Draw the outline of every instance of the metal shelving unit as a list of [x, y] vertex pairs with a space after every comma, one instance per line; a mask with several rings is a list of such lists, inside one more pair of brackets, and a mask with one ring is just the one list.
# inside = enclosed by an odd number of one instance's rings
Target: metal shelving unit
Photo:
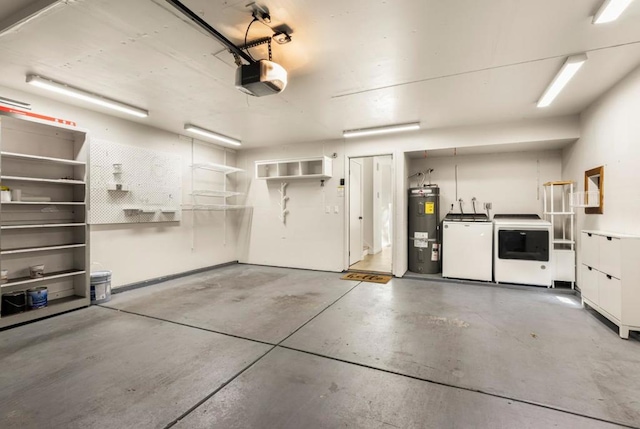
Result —
[[[576, 252], [575, 229], [575, 213], [570, 203], [571, 197], [574, 193], [574, 187], [575, 183], [572, 181], [555, 181], [544, 183], [543, 187], [544, 191], [544, 208], [543, 210], [545, 219], [551, 222], [553, 238], [553, 247], [552, 251], [553, 259], [553, 268], [554, 272], [553, 279], [553, 288], [556, 281], [567, 282], [571, 284], [571, 288], [575, 289], [576, 273]], [[559, 197], [560, 201], [556, 201]], [[560, 207], [556, 207], [559, 203]]]
[[[14, 198], [21, 194], [20, 200], [0, 201], [0, 268], [8, 271], [8, 280], [0, 286], [1, 294], [25, 291], [34, 287], [47, 287], [48, 305], [44, 308], [12, 314], [0, 313], [0, 328], [6, 327], [50, 316], [89, 305], [89, 252], [86, 204], [87, 194], [87, 161], [88, 145], [86, 131], [33, 119], [0, 114], [0, 160], [2, 185], [15, 191]], [[29, 277], [29, 266], [44, 264], [45, 272], [44, 277], [34, 278]]]

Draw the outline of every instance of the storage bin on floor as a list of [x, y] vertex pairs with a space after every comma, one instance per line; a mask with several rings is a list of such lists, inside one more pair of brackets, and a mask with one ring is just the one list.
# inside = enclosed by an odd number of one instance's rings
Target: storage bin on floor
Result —
[[100, 304], [110, 301], [111, 295], [111, 276], [113, 272], [106, 270], [104, 271], [98, 271], [90, 274], [90, 290], [91, 304]]

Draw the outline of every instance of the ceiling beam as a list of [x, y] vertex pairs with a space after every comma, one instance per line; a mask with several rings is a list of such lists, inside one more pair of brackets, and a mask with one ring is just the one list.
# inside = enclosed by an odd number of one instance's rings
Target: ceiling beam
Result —
[[67, 3], [60, 0], [38, 0], [31, 3], [19, 11], [0, 22], [0, 36], [25, 24], [31, 20], [52, 9], [59, 5]]

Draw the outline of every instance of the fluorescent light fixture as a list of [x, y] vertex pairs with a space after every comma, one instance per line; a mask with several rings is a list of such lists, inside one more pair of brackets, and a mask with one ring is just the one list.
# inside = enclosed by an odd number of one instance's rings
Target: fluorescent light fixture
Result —
[[0, 104], [3, 104], [8, 105], [14, 107], [22, 108], [27, 110], [31, 110], [31, 104], [19, 101], [6, 98], [2, 97], [0, 97]]
[[138, 117], [143, 118], [149, 115], [148, 111], [113, 100], [75, 88], [62, 83], [57, 82], [35, 75], [27, 75], [26, 82], [37, 87], [85, 101], [104, 107], [112, 109]]
[[634, 0], [605, 0], [605, 1], [594, 17], [593, 24], [599, 24], [608, 23], [617, 20], [632, 2]]
[[205, 137], [232, 145], [237, 146], [241, 146], [241, 141], [233, 138], [229, 137], [195, 126], [191, 124], [185, 124], [184, 127], [185, 130]]
[[543, 95], [538, 102], [537, 107], [541, 108], [549, 106], [587, 60], [587, 54], [580, 54], [568, 57], [562, 67], [549, 86], [548, 86]]
[[420, 129], [420, 122], [415, 122], [413, 123], [409, 123], [401, 124], [379, 127], [358, 129], [348, 130], [343, 131], [343, 137], [348, 138], [380, 134], [393, 133], [397, 132], [417, 130]]

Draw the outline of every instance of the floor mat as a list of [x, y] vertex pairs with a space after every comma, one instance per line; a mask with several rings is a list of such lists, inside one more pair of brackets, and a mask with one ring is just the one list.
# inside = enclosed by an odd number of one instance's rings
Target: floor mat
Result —
[[389, 275], [384, 275], [368, 273], [349, 272], [340, 278], [344, 280], [371, 282], [385, 284], [389, 282], [393, 277]]

